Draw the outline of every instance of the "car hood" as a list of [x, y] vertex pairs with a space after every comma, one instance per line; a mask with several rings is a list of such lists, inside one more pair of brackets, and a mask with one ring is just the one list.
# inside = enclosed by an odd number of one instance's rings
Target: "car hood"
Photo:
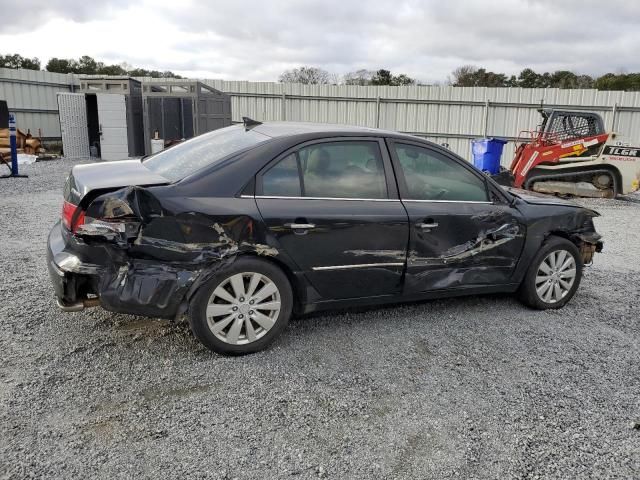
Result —
[[570, 207], [582, 209], [591, 212], [592, 216], [600, 216], [600, 214], [594, 210], [584, 207], [573, 201], [559, 198], [555, 196], [540, 193], [516, 188], [507, 188], [508, 192], [522, 200], [528, 204], [535, 205], [551, 206], [553, 205], [565, 207]]
[[570, 206], [579, 207], [581, 206], [572, 201], [563, 199], [550, 195], [516, 188], [508, 188], [507, 191], [530, 204], [554, 205]]

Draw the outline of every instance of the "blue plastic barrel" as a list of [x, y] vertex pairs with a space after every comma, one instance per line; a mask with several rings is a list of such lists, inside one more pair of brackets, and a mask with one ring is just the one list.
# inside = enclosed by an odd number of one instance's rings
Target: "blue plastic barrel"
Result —
[[500, 170], [500, 161], [504, 146], [507, 142], [506, 140], [495, 138], [482, 138], [480, 139], [473, 139], [472, 144], [473, 162], [475, 167], [484, 172], [486, 172], [492, 175], [498, 174]]

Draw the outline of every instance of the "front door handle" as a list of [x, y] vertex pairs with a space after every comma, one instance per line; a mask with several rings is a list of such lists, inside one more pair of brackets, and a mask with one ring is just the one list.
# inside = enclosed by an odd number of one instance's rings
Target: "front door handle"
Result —
[[435, 228], [439, 226], [440, 225], [436, 222], [430, 221], [432, 222], [426, 223], [420, 223], [416, 224], [416, 227], [422, 229], [426, 229]]

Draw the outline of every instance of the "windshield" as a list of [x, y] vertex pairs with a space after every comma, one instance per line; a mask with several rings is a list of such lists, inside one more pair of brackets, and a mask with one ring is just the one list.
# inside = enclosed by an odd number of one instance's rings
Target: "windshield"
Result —
[[244, 125], [236, 125], [217, 130], [204, 134], [162, 151], [142, 161], [145, 167], [171, 181], [177, 181], [207, 166], [213, 165], [222, 159], [236, 152], [269, 140], [270, 137], [252, 130], [245, 130]]

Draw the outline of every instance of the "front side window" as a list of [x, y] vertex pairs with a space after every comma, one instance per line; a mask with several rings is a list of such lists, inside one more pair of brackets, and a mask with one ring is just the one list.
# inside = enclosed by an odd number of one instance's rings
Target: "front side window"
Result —
[[373, 141], [344, 141], [342, 142], [330, 142], [310, 145], [284, 158], [263, 175], [263, 195], [268, 196], [339, 198], [387, 199], [387, 189], [382, 158], [378, 143]]
[[463, 201], [488, 201], [485, 182], [473, 173], [456, 162], [437, 152], [426, 148], [405, 144], [395, 144], [394, 147], [406, 182], [408, 193], [407, 199], [422, 200]]

